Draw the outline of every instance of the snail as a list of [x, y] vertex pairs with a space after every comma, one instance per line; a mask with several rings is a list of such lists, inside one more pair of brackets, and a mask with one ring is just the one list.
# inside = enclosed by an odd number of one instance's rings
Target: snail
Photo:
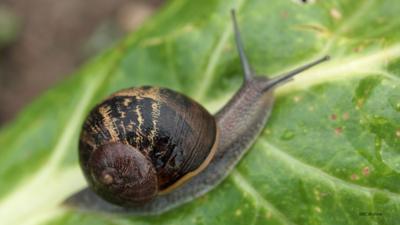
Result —
[[75, 194], [66, 200], [65, 204], [83, 209], [105, 212], [116, 212], [143, 215], [159, 214], [181, 205], [208, 192], [223, 181], [253, 143], [264, 127], [274, 102], [273, 92], [279, 86], [290, 80], [296, 75], [309, 68], [329, 59], [328, 55], [287, 73], [270, 79], [263, 76], [257, 76], [250, 66], [246, 57], [234, 11], [232, 9], [232, 17], [236, 44], [244, 74], [244, 83], [229, 101], [215, 115], [211, 115], [203, 106], [186, 96], [167, 88], [146, 86], [126, 89], [116, 92], [92, 109], [83, 126], [79, 143], [79, 155], [80, 165], [88, 183], [89, 187]]

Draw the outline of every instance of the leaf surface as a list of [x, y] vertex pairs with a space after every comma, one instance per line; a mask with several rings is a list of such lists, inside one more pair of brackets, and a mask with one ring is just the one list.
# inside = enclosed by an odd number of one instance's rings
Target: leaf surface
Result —
[[[288, 0], [284, 1], [233, 1], [211, 0], [206, 2], [177, 0], [171, 2], [141, 29], [88, 63], [69, 79], [45, 94], [23, 111], [14, 122], [3, 128], [0, 134], [0, 216], [2, 223], [10, 225], [17, 224], [198, 224], [396, 224], [400, 219], [400, 23], [398, 17], [400, 6], [395, 0], [331, 1], [310, 1], [306, 4]], [[63, 208], [59, 205], [63, 200], [86, 185], [78, 166], [77, 155], [77, 143], [81, 125], [90, 108], [114, 91], [131, 86], [150, 85], [164, 86], [181, 92], [197, 100], [212, 112], [216, 112], [242, 84], [241, 69], [233, 38], [229, 10], [236, 7], [240, 26], [250, 62], [258, 73], [271, 77], [328, 53], [333, 57], [331, 61], [304, 73], [277, 91], [277, 99], [270, 119], [262, 134], [231, 175], [218, 187], [204, 196], [158, 217], [139, 217], [90, 213]]]

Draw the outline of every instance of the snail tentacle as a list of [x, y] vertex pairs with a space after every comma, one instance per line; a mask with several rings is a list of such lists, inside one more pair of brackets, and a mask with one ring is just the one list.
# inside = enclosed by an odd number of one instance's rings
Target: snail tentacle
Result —
[[235, 9], [234, 11], [232, 8], [231, 13], [233, 24], [234, 33], [236, 45], [239, 55], [241, 62], [242, 67], [245, 80], [245, 81], [250, 80], [253, 78], [253, 74], [252, 69], [249, 63], [246, 55], [244, 50], [244, 46], [242, 41], [240, 32], [237, 21], [236, 16]]
[[263, 88], [264, 91], [267, 91], [272, 88], [275, 88], [288, 82], [296, 75], [319, 64], [330, 59], [330, 56], [326, 55], [326, 56], [320, 58], [314, 61], [296, 68], [291, 71], [273, 78], [268, 80], [265, 84]]

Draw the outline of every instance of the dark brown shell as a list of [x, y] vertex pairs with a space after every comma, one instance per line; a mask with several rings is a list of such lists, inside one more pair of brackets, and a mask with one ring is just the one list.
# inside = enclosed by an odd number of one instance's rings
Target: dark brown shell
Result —
[[111, 144], [102, 145], [93, 152], [88, 162], [88, 171], [89, 183], [96, 193], [97, 193], [105, 199], [113, 203], [127, 207], [151, 200], [157, 195], [158, 191], [157, 177], [155, 169], [151, 162], [139, 151], [133, 148], [132, 146], [120, 143], [109, 143]]
[[158, 183], [158, 190], [163, 191], [175, 184], [180, 183], [182, 178], [187, 179], [186, 174], [196, 171], [207, 160], [216, 141], [217, 132], [216, 123], [214, 117], [200, 105], [186, 96], [165, 88], [145, 87], [127, 89], [117, 92], [95, 107], [90, 113], [83, 126], [79, 144], [79, 153], [81, 166], [87, 179], [92, 179], [89, 174], [89, 161], [92, 153], [99, 148], [110, 143], [120, 143], [127, 144], [140, 151], [153, 165], [156, 171]]

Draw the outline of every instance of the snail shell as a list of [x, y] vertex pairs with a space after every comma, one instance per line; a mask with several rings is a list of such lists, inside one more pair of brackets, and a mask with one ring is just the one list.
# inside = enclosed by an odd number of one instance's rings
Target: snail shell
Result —
[[203, 170], [211, 160], [215, 152], [217, 144], [217, 127], [214, 117], [199, 104], [187, 97], [170, 89], [153, 87], [140, 87], [118, 91], [93, 109], [84, 123], [79, 142], [79, 155], [81, 167], [88, 182], [95, 192], [105, 199], [113, 203], [125, 206], [136, 205], [153, 199], [156, 195], [166, 193], [179, 186], [191, 177]]

